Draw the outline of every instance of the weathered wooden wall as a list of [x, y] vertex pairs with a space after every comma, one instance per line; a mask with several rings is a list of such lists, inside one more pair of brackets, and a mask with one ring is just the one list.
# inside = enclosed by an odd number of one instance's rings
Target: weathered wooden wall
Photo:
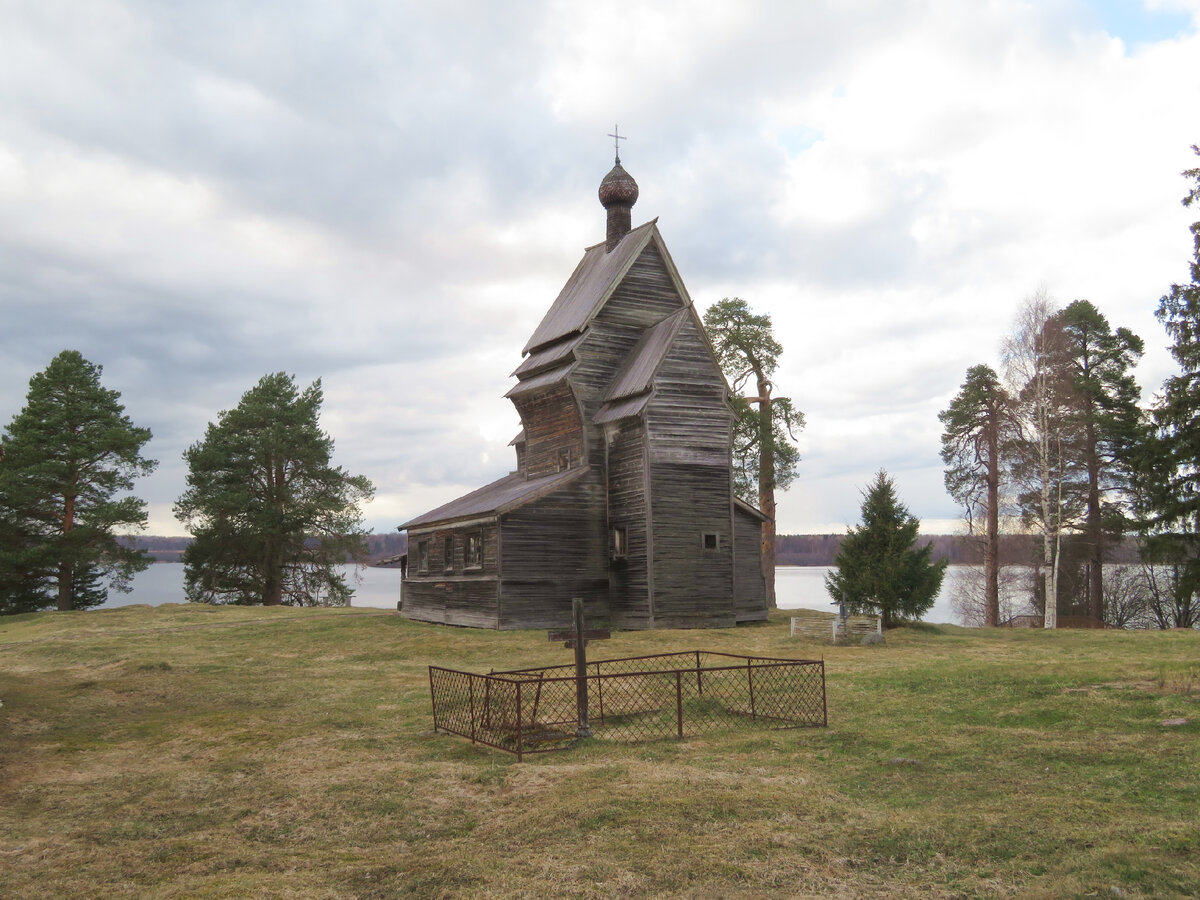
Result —
[[521, 418], [525, 433], [524, 471], [530, 478], [560, 471], [560, 451], [566, 450], [572, 467], [583, 464], [584, 450], [584, 436], [579, 407], [569, 384], [563, 381], [542, 388], [513, 396], [512, 400]]
[[648, 578], [647, 480], [647, 467], [644, 428], [639, 418], [625, 420], [610, 427], [610, 439], [608, 450], [607, 486], [609, 537], [609, 550], [611, 554], [611, 528], [625, 527], [627, 539], [627, 553], [624, 559], [613, 561], [610, 574], [610, 607], [613, 624], [618, 628], [639, 629], [652, 627]]
[[599, 473], [591, 473], [550, 494], [502, 515], [500, 555], [503, 578], [501, 583], [499, 629], [566, 628], [572, 623], [571, 598], [583, 597], [589, 622], [609, 621], [609, 599], [603, 488]]
[[[498, 628], [499, 598], [498, 566], [499, 562], [499, 530], [495, 522], [487, 523], [476, 522], [465, 526], [449, 526], [410, 534], [410, 566], [407, 577], [402, 583], [402, 608], [405, 616], [414, 620], [488, 628]], [[482, 537], [483, 565], [479, 568], [466, 569], [463, 564], [466, 539], [468, 534], [478, 534]], [[421, 541], [429, 541], [429, 565], [427, 573], [419, 571], [417, 561]], [[451, 538], [453, 549], [449, 567], [445, 554], [445, 538]]]
[[[729, 626], [735, 624], [731, 503], [731, 473], [730, 450], [732, 415], [725, 401], [724, 382], [694, 321], [689, 320], [680, 330], [655, 379], [655, 394], [646, 411], [651, 489], [653, 614], [656, 627]], [[705, 550], [702, 541], [704, 533], [717, 534], [718, 548]]]
[[766, 621], [768, 614], [766, 588], [761, 562], [761, 522], [757, 517], [734, 506], [735, 541], [734, 546], [734, 594], [737, 622]]

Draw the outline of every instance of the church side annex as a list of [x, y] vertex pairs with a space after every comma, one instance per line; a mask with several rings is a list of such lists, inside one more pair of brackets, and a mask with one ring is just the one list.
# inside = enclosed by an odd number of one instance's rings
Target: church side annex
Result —
[[761, 552], [762, 513], [733, 495], [731, 454], [733, 418], [729, 389], [655, 220], [632, 229], [631, 214], [639, 189], [618, 158], [598, 189], [607, 217], [606, 241], [590, 247], [523, 349], [515, 386], [507, 393], [524, 426], [513, 442], [518, 467], [511, 474], [399, 526], [409, 537], [408, 569], [402, 584], [402, 614], [414, 620], [495, 629], [562, 628], [571, 624], [572, 597], [583, 598], [588, 622], [624, 629], [718, 627], [766, 619], [768, 613]]

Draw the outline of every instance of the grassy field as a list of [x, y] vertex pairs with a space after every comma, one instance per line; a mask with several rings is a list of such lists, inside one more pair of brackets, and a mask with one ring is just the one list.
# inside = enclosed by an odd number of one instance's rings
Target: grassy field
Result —
[[283, 898], [684, 897], [1194, 897], [1200, 894], [1200, 633], [977, 631], [949, 627], [900, 629], [881, 647], [831, 647], [790, 639], [782, 612], [766, 625], [725, 631], [620, 633], [592, 651], [617, 656], [697, 648], [827, 660], [829, 729], [723, 732], [696, 739], [625, 745], [598, 741], [525, 760], [432, 732], [426, 666], [432, 663], [481, 671], [570, 661], [570, 654], [538, 632], [497, 633], [419, 625], [381, 612], [169, 606], [0, 618], [0, 896], [7, 898]]

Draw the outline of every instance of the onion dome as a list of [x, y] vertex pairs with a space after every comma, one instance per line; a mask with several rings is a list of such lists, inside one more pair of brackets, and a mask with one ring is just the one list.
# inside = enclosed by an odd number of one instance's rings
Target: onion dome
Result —
[[615, 205], [623, 205], [631, 207], [636, 203], [639, 195], [639, 189], [637, 183], [620, 164], [619, 159], [612, 169], [604, 178], [599, 187], [598, 196], [603, 208], [608, 209]]
[[638, 199], [639, 191], [637, 183], [622, 167], [618, 157], [615, 165], [602, 181], [598, 191], [599, 200], [607, 212], [606, 239], [606, 252], [610, 252], [631, 229], [631, 209]]

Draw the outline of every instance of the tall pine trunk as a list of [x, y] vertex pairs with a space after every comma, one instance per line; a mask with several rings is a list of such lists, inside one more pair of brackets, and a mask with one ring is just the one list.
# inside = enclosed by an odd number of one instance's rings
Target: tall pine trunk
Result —
[[1089, 542], [1087, 599], [1088, 603], [1088, 617], [1097, 625], [1103, 622], [1103, 562], [1104, 554], [1099, 481], [1100, 462], [1094, 425], [1089, 421], [1086, 431], [1088, 484], [1086, 528]]
[[[74, 569], [68, 552], [67, 558], [61, 559], [58, 564], [57, 607], [59, 611], [71, 611], [74, 606]], [[68, 494], [64, 501], [63, 520], [62, 525], [63, 545], [64, 549], [68, 549], [69, 535], [73, 531], [76, 508], [76, 496]]]
[[989, 457], [987, 475], [987, 534], [984, 550], [985, 588], [985, 627], [995, 627], [999, 625], [999, 530], [998, 519], [1000, 464], [999, 431], [998, 424], [994, 423], [987, 436]]
[[776, 527], [775, 516], [776, 508], [774, 491], [775, 481], [775, 459], [773, 417], [771, 402], [771, 384], [761, 372], [756, 372], [758, 389], [760, 420], [759, 466], [759, 508], [769, 519], [761, 525], [762, 568], [765, 582], [767, 604], [769, 608], [777, 608], [775, 585], [775, 549]]
[[57, 606], [58, 611], [71, 611], [73, 607], [73, 573], [70, 563], [64, 560], [58, 563]]

